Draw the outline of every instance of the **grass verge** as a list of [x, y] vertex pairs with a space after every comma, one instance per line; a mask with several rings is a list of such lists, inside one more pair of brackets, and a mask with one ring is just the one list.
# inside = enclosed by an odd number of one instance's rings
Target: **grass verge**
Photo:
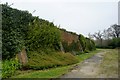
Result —
[[24, 71], [19, 71], [17, 72], [21, 75], [16, 75], [10, 78], [55, 78], [59, 77], [63, 74], [67, 73], [69, 70], [70, 69], [75, 65], [70, 65], [68, 66], [60, 67], [54, 68], [43, 70], [36, 70], [38, 71], [34, 70], [28, 71], [30, 70]]
[[100, 67], [99, 75], [102, 77], [113, 78], [118, 78], [118, 50], [116, 49], [111, 49], [107, 50], [107, 51], [104, 56], [102, 61], [99, 67]]
[[[31, 70], [21, 71], [17, 71], [17, 74], [11, 78], [57, 78], [66, 73], [71, 69], [74, 68], [72, 67], [78, 64], [73, 64], [75, 65], [71, 65], [60, 67], [54, 68], [42, 70]], [[81, 62], [88, 58], [89, 58], [95, 54], [101, 51], [102, 50], [94, 50], [96, 51], [92, 51], [89, 53], [81, 54], [75, 57], [78, 58], [79, 62]]]

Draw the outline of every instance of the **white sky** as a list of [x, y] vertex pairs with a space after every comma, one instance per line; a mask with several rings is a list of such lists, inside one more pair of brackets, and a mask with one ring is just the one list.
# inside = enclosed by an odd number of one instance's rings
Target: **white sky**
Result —
[[1, 2], [3, 3], [8, 2], [8, 4], [10, 4], [15, 3], [10, 7], [16, 8], [22, 10], [28, 10], [31, 14], [35, 9], [36, 11], [36, 12], [32, 14], [35, 16], [40, 16], [38, 17], [47, 20], [51, 21], [49, 22], [54, 22], [55, 25], [60, 25], [60, 27], [66, 29], [66, 30], [76, 32], [78, 34], [82, 34], [86, 36], [89, 34], [87, 33], [93, 33], [99, 30], [103, 30], [108, 28], [111, 25], [116, 23], [117, 25], [118, 21], [118, 1], [120, 0], [2, 0], [4, 1], [0, 1]]

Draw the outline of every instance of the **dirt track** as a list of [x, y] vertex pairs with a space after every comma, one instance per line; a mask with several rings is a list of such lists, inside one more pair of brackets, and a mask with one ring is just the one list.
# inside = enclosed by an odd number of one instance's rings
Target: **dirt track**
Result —
[[104, 51], [102, 52], [100, 52], [98, 53], [92, 57], [86, 60], [79, 64], [80, 65], [75, 66], [75, 68], [66, 74], [65, 74], [59, 78], [95, 78], [99, 77], [99, 78], [103, 76], [98, 75], [99, 69], [99, 65], [101, 62], [105, 53], [107, 52]]

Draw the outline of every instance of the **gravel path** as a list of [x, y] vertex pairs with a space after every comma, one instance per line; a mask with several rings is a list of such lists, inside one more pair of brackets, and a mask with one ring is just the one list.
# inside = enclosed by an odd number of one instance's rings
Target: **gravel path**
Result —
[[86, 60], [79, 64], [80, 65], [75, 66], [75, 68], [66, 74], [65, 74], [59, 78], [94, 78], [98, 76], [99, 64], [100, 64], [103, 57], [103, 55], [107, 52], [103, 51], [105, 52], [100, 52], [95, 55], [92, 57]]

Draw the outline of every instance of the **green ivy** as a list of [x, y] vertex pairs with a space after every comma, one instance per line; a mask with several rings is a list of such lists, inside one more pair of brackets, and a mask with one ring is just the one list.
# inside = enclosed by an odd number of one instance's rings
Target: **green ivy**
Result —
[[60, 48], [59, 44], [61, 40], [60, 36], [60, 32], [54, 24], [46, 20], [40, 19], [38, 17], [34, 17], [27, 11], [23, 11], [15, 9], [14, 9], [10, 7], [6, 4], [2, 4], [2, 55], [3, 59], [9, 59], [13, 57], [18, 53], [24, 48], [26, 48], [26, 50], [37, 50], [41, 48], [46, 48], [48, 47], [57, 50], [61, 49]]
[[9, 59], [14, 56], [15, 56], [16, 53], [20, 52], [22, 48], [23, 48], [25, 44], [24, 45], [25, 40], [26, 32], [28, 28], [28, 26], [27, 26], [30, 21], [32, 21], [32, 15], [26, 11], [22, 11], [15, 9], [14, 9], [10, 7], [6, 4], [5, 4], [3, 5], [2, 6], [2, 55], [3, 59]]

